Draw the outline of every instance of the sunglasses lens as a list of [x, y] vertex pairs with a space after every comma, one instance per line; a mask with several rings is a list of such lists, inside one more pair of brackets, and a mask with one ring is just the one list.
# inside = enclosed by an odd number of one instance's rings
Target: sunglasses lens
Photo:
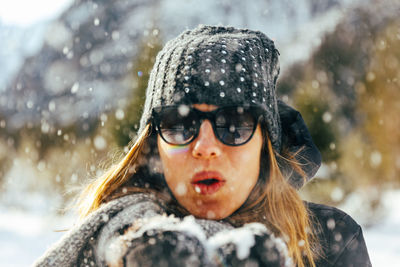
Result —
[[159, 116], [159, 126], [161, 135], [165, 141], [171, 144], [180, 145], [188, 143], [192, 140], [196, 133], [196, 121], [193, 117], [193, 114], [190, 112], [184, 116], [179, 113], [177, 109], [167, 109], [162, 112]]
[[220, 140], [224, 143], [228, 145], [240, 145], [246, 143], [251, 137], [254, 131], [256, 123], [256, 119], [249, 110], [246, 110], [240, 107], [236, 108], [231, 108], [221, 109], [221, 111], [216, 114], [215, 123], [216, 130], [216, 134]]

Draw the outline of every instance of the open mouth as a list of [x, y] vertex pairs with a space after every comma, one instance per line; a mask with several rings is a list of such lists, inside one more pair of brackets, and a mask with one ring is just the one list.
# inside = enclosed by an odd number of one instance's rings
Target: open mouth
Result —
[[225, 180], [222, 175], [218, 172], [214, 171], [205, 171], [197, 173], [193, 176], [192, 182], [191, 182], [196, 192], [203, 195], [210, 195], [215, 193], [225, 184]]
[[220, 182], [220, 180], [212, 178], [211, 179], [207, 179], [196, 182], [199, 184], [210, 185]]

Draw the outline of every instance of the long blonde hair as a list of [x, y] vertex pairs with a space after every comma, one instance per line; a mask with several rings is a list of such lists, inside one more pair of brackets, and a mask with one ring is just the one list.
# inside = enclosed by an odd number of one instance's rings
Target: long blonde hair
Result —
[[[262, 131], [265, 138], [259, 179], [248, 199], [237, 212], [225, 219], [237, 227], [250, 222], [259, 222], [264, 224], [275, 234], [283, 238], [288, 246], [289, 255], [293, 259], [296, 266], [315, 266], [314, 260], [319, 256], [318, 241], [314, 233], [309, 213], [297, 192], [286, 180], [280, 169], [279, 165], [270, 141], [266, 135], [266, 131]], [[143, 155], [142, 150], [148, 141], [152, 131], [150, 123], [139, 136], [126, 155], [116, 164], [110, 167], [103, 175], [87, 185], [79, 197], [77, 203], [79, 213], [82, 219], [99, 208], [101, 204], [115, 197], [134, 192], [152, 191], [151, 189], [141, 188], [121, 188], [129, 179], [135, 179], [135, 173], [139, 166], [138, 162]], [[292, 155], [287, 154], [287, 158], [282, 159], [289, 161], [294, 169], [301, 174], [301, 169]], [[153, 192], [163, 194], [153, 190]]]

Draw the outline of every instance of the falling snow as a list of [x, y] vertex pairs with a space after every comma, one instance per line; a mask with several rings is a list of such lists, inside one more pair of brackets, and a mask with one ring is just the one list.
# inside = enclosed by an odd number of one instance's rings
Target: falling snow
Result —
[[[57, 212], [66, 205], [61, 195], [70, 189], [65, 184], [78, 185], [88, 176], [100, 176], [104, 171], [98, 166], [100, 162], [89, 163], [87, 159], [103, 157], [114, 146], [109, 134], [120, 125], [111, 125], [113, 121], [122, 122], [131, 117], [126, 105], [130, 90], [137, 85], [134, 79], [145, 77], [148, 73], [144, 68], [138, 69], [133, 61], [140, 52], [136, 46], [144, 35], [164, 36], [163, 42], [187, 27], [192, 28], [194, 23], [216, 24], [220, 22], [262, 30], [272, 37], [281, 53], [281, 75], [285, 73], [291, 63], [307, 60], [312, 51], [322, 43], [325, 34], [333, 31], [337, 23], [352, 15], [343, 11], [362, 2], [363, 7], [369, 4], [361, 1], [337, 1], [331, 6], [300, 1], [295, 3], [258, 1], [254, 6], [246, 6], [240, 0], [231, 5], [217, 1], [205, 1], [194, 10], [187, 1], [175, 0], [171, 2], [160, 0], [159, 29], [147, 29], [151, 23], [146, 23], [153, 13], [150, 2], [148, 9], [140, 5], [136, 10], [127, 2], [119, 1], [114, 9], [121, 13], [120, 22], [113, 26], [101, 4], [87, 4], [75, 7], [61, 20], [54, 20], [51, 24], [41, 23], [24, 29], [7, 25], [7, 20], [0, 19], [0, 59], [0, 134], [4, 134], [22, 129], [27, 129], [26, 135], [6, 137], [0, 140], [0, 164], [5, 167], [0, 169], [0, 262], [5, 266], [28, 266], [64, 233], [53, 231], [73, 226], [73, 216], [58, 217]], [[356, 206], [361, 211], [366, 200], [348, 194], [347, 189], [335, 184], [326, 195], [331, 201], [344, 203], [344, 209], [362, 223], [373, 266], [400, 266], [400, 259], [398, 255], [400, 222], [397, 204], [400, 200], [398, 191], [382, 192], [383, 209], [387, 213], [380, 222], [372, 226], [354, 211]], [[204, 86], [215, 86], [226, 91], [219, 92], [219, 97], [226, 97], [227, 75], [232, 71], [226, 60], [232, 47], [241, 48], [237, 63], [233, 70], [241, 75], [234, 88], [234, 94], [246, 92], [247, 83], [260, 88], [267, 83], [253, 83], [250, 78], [259, 76], [242, 67], [254, 56], [240, 43], [234, 45], [228, 43], [220, 46], [220, 57], [214, 58], [207, 48], [206, 61], [211, 68], [212, 62], [221, 61], [223, 68], [205, 69], [210, 81], [204, 81]], [[365, 167], [381, 175], [380, 170], [389, 166], [393, 170], [400, 170], [400, 155], [393, 155], [393, 162], [388, 161], [387, 151], [380, 147], [369, 148], [365, 146], [351, 149], [351, 155]], [[343, 68], [338, 73], [343, 76], [334, 82], [350, 85], [339, 94], [351, 93], [350, 89], [355, 88], [360, 93], [368, 92], [368, 85], [379, 81], [382, 74], [376, 68], [365, 72], [365, 83], [361, 85], [354, 70]], [[332, 108], [325, 112], [315, 111], [326, 125], [334, 127], [339, 123], [338, 131], [349, 131], [349, 121], [339, 119], [341, 99], [333, 101]], [[310, 77], [304, 89], [323, 94], [329, 85], [332, 73], [325, 70], [320, 70]], [[238, 233], [230, 237], [239, 247], [237, 256], [246, 257], [251, 240], [247, 236]], [[389, 99], [382, 99], [378, 96], [369, 98], [369, 105], [386, 111]], [[399, 61], [392, 55], [385, 55], [384, 65], [390, 70], [398, 69]], [[329, 175], [344, 166], [340, 160], [325, 163]], [[396, 128], [385, 112], [385, 118], [377, 118], [378, 130], [388, 126]], [[342, 150], [341, 142], [327, 140], [326, 151], [335, 152]], [[388, 40], [378, 40], [373, 44], [376, 51], [387, 51], [390, 47]], [[22, 67], [27, 78], [27, 83], [22, 79], [10, 87], [16, 75]], [[396, 77], [388, 77], [381, 90], [399, 83]], [[293, 96], [286, 92], [282, 98], [285, 102], [293, 104]], [[178, 111], [182, 117], [188, 113], [189, 108], [183, 104]], [[46, 137], [59, 146], [51, 146], [46, 152]], [[180, 183], [176, 191], [184, 194], [188, 188]], [[400, 40], [400, 31], [392, 33], [393, 39]], [[335, 220], [328, 220], [327, 227], [335, 228]], [[46, 55], [39, 58], [34, 56], [44, 50]], [[390, 14], [392, 8], [386, 8], [385, 14]], [[334, 235], [335, 240], [341, 240], [341, 235]], [[184, 92], [189, 93], [192, 87], [186, 87]], [[20, 250], [25, 251], [24, 257], [20, 257]], [[185, 81], [190, 81], [190, 76], [184, 76]], [[382, 21], [386, 17], [382, 16], [376, 22]], [[368, 49], [367, 43], [360, 50]], [[213, 218], [215, 214], [210, 213], [208, 218]], [[362, 122], [366, 118], [355, 118]], [[188, 221], [188, 228], [194, 226]], [[30, 8], [24, 8], [33, 14]], [[354, 25], [349, 25], [350, 32]]]

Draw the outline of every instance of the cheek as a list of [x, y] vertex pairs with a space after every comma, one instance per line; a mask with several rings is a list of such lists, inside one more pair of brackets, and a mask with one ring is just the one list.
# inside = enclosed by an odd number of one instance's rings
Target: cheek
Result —
[[181, 177], [181, 173], [184, 172], [183, 168], [188, 157], [189, 146], [172, 146], [163, 142], [158, 136], [158, 148], [165, 178], [169, 182], [175, 178], [173, 177]]
[[[256, 165], [259, 161], [259, 156], [260, 154], [255, 151], [254, 153], [250, 153], [247, 151], [243, 151], [245, 152], [240, 153], [232, 159], [236, 162], [235, 163], [239, 164], [243, 166], [246, 166], [245, 164], [250, 164], [248, 165], [247, 166], [251, 166]], [[250, 168], [241, 168], [244, 170], [248, 170]]]
[[233, 153], [231, 158], [232, 166], [236, 166], [234, 171], [237, 174], [236, 179], [240, 179], [237, 182], [238, 186], [242, 186], [248, 188], [254, 186], [258, 179], [260, 170], [260, 160], [262, 145], [262, 138], [260, 132], [259, 135], [254, 136], [255, 138], [250, 142], [244, 146], [239, 149], [241, 150], [235, 150], [235, 153]]
[[256, 173], [258, 174], [260, 166], [260, 162], [261, 148], [257, 146], [251, 146], [253, 147], [241, 149], [241, 151], [238, 151], [231, 156], [231, 161], [232, 161], [234, 165], [232, 166], [237, 166], [239, 171], [251, 174], [249, 173]]
[[250, 154], [252, 153], [242, 153], [241, 155], [235, 158], [234, 166], [239, 166], [235, 171], [238, 175], [236, 177], [237, 181], [235, 181], [239, 187], [248, 188], [252, 188], [255, 184], [258, 179], [259, 175], [260, 163], [260, 158], [258, 153]]

